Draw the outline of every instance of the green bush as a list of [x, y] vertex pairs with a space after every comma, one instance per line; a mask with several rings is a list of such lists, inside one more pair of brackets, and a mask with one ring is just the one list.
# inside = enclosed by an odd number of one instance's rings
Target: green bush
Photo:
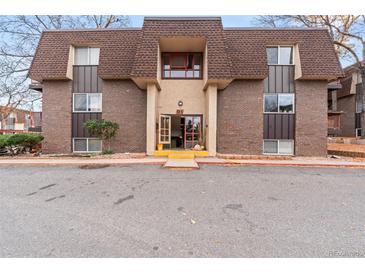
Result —
[[117, 123], [107, 120], [102, 119], [100, 120], [89, 120], [84, 124], [87, 129], [91, 135], [105, 141], [108, 145], [108, 149], [104, 149], [104, 153], [107, 154], [111, 154], [113, 153], [111, 149], [111, 139], [116, 135], [119, 128], [119, 126]]
[[40, 143], [44, 138], [43, 136], [39, 134], [29, 133], [20, 133], [16, 134], [10, 135], [7, 141], [7, 145], [12, 146], [19, 146], [27, 148], [30, 148]]
[[8, 135], [8, 136], [5, 142], [5, 146], [10, 150], [12, 154], [16, 154], [25, 150], [29, 150], [36, 145], [41, 143], [44, 138], [42, 135], [33, 133], [16, 133], [18, 134]]
[[7, 146], [7, 141], [9, 137], [9, 135], [7, 135], [3, 134], [5, 135], [0, 135], [0, 148], [3, 148]]
[[103, 149], [103, 150], [102, 154], [106, 155], [111, 154], [113, 154], [113, 150], [109, 149]]

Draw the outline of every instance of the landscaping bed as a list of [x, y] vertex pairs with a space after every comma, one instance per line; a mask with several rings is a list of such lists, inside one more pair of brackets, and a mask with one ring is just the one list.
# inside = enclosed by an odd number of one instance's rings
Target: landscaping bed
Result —
[[335, 155], [343, 156], [346, 157], [365, 158], [365, 145], [363, 144], [355, 144], [335, 143], [330, 143], [327, 145], [328, 153], [328, 154]]

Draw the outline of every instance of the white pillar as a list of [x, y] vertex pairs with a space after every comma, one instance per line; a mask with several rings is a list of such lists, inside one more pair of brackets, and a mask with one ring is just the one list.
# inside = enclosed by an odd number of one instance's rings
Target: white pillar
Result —
[[209, 85], [207, 88], [206, 92], [207, 92], [206, 96], [207, 102], [207, 123], [208, 125], [206, 135], [207, 133], [206, 139], [206, 143], [209, 155], [210, 156], [214, 156], [216, 155], [216, 151], [217, 129], [217, 85]]
[[146, 151], [147, 155], [153, 155], [155, 151], [156, 145], [156, 115], [157, 91], [157, 87], [153, 84], [148, 84], [147, 87], [147, 107], [146, 140]]

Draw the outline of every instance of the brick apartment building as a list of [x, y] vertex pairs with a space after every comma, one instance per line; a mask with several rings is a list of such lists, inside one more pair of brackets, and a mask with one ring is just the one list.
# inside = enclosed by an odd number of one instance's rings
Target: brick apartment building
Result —
[[355, 137], [360, 138], [365, 133], [365, 115], [364, 117], [365, 104], [364, 95], [362, 89], [362, 79], [359, 64], [354, 64], [345, 68], [344, 69], [345, 76], [338, 80], [329, 84], [328, 97], [328, 133], [330, 136], [351, 137]]
[[30, 78], [41, 83], [43, 95], [43, 117], [44, 151], [50, 153], [95, 152], [102, 150], [102, 142], [90, 136], [83, 124], [87, 119], [104, 119], [116, 121], [121, 127], [112, 145], [115, 152], [145, 152], [149, 155], [154, 155], [157, 144], [162, 144], [164, 149], [190, 149], [199, 144], [212, 156], [217, 153], [258, 155], [263, 154], [279, 154], [309, 156], [325, 156], [327, 151], [327, 83], [343, 75], [328, 32], [322, 29], [271, 29], [249, 28], [224, 28], [220, 17], [147, 17], [142, 28], [122, 29], [45, 31], [42, 35], [29, 74]]
[[42, 114], [41, 112], [33, 111], [26, 110], [18, 108], [13, 108], [2, 106], [0, 106], [0, 134], [11, 134], [23, 132], [41, 132]]

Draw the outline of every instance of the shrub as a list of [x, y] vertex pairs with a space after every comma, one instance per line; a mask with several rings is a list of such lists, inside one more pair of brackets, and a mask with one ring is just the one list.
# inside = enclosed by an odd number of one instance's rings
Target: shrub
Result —
[[5, 148], [7, 145], [7, 141], [9, 137], [9, 135], [7, 135], [3, 134], [5, 135], [0, 135], [0, 149], [3, 148]]
[[36, 145], [41, 143], [41, 142], [44, 138], [43, 136], [39, 134], [29, 133], [17, 133], [19, 134], [7, 135], [9, 136], [6, 141], [5, 146], [8, 147], [11, 153], [14, 154], [21, 152], [25, 150], [29, 151], [30, 149]]
[[119, 126], [117, 123], [107, 120], [102, 119], [100, 120], [89, 120], [84, 124], [85, 126], [88, 130], [90, 134], [96, 137], [106, 141], [108, 144], [108, 149], [103, 150], [108, 154], [112, 154], [112, 151], [110, 147], [111, 143], [111, 139], [116, 135], [119, 128]]
[[102, 153], [103, 154], [108, 155], [109, 154], [113, 154], [113, 151], [110, 149], [104, 149]]

